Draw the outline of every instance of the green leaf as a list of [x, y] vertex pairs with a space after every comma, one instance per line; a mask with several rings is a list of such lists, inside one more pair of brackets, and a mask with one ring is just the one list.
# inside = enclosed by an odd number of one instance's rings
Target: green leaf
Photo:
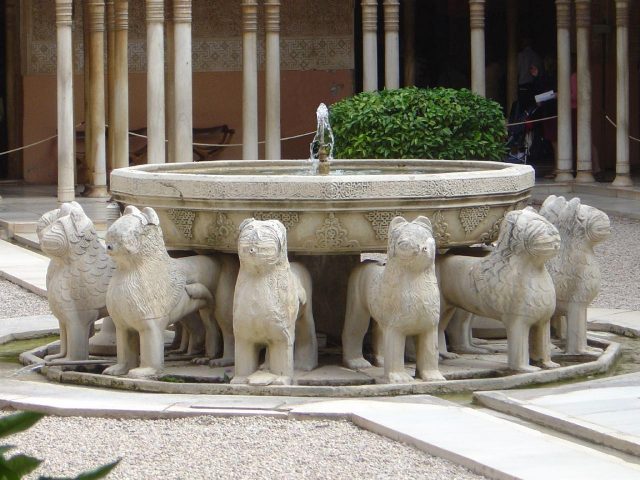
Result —
[[46, 477], [42, 476], [37, 479], [40, 480], [91, 480], [100, 479], [105, 477], [120, 463], [120, 459], [115, 461], [97, 468], [91, 471], [83, 473], [75, 477], [69, 478]]
[[21, 412], [0, 418], [0, 437], [4, 437], [10, 435], [23, 431], [27, 429], [39, 421], [44, 415], [39, 413], [31, 412]]
[[6, 465], [8, 469], [17, 474], [19, 479], [20, 478], [28, 474], [37, 468], [43, 461], [36, 458], [24, 455], [15, 455], [6, 461]]

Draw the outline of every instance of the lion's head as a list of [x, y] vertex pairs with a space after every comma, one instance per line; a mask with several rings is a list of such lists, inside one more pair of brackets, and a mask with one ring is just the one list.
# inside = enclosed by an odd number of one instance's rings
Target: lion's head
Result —
[[238, 253], [240, 261], [243, 266], [249, 266], [258, 269], [287, 263], [287, 243], [286, 230], [283, 224], [277, 220], [270, 220], [262, 221], [251, 218], [243, 221], [239, 228], [238, 249]]
[[611, 227], [609, 217], [603, 212], [593, 207], [581, 204], [580, 198], [574, 198], [569, 201], [561, 196], [550, 195], [545, 201], [540, 209], [540, 213], [559, 229], [563, 233], [563, 237], [568, 237], [572, 239], [586, 239], [594, 244], [600, 243], [608, 238], [611, 233]]
[[70, 250], [77, 254], [81, 254], [96, 237], [95, 229], [91, 220], [87, 217], [82, 208], [77, 202], [62, 203], [59, 209], [52, 210], [42, 215], [38, 222], [36, 230], [40, 243], [43, 252], [51, 257], [61, 257], [67, 255]]
[[560, 236], [558, 230], [546, 219], [540, 215], [532, 207], [528, 207], [523, 210], [517, 210], [507, 213], [503, 221], [498, 239], [496, 243], [496, 251], [500, 251], [505, 255], [526, 253], [538, 260], [543, 262], [557, 255], [560, 247]]
[[436, 247], [433, 237], [431, 223], [427, 217], [420, 216], [410, 223], [403, 218], [398, 216], [393, 219], [390, 223], [388, 233], [388, 255], [390, 260], [393, 259], [401, 262], [410, 268], [415, 269], [422, 270], [434, 263]]
[[158, 216], [152, 208], [146, 207], [141, 211], [134, 206], [126, 206], [123, 215], [110, 226], [106, 235], [107, 252], [118, 264], [129, 263], [137, 257], [141, 259], [162, 256], [166, 253]]

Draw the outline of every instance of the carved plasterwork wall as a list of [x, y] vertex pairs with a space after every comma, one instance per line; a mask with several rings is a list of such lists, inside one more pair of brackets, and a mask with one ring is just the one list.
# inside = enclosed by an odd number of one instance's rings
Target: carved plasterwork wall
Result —
[[[354, 0], [281, 0], [281, 66], [283, 70], [313, 70], [352, 69], [354, 65]], [[242, 67], [241, 9], [239, 0], [193, 0], [193, 66], [195, 72], [240, 71]], [[24, 21], [25, 55], [23, 59], [23, 71], [27, 74], [54, 74], [56, 70], [55, 2], [48, 0], [23, 0], [26, 7]], [[131, 72], [144, 72], [146, 68], [144, 0], [129, 0], [129, 67]], [[82, 69], [82, 0], [74, 0], [74, 49], [75, 67], [78, 72]], [[261, 40], [258, 53], [260, 64], [264, 62], [264, 46]], [[262, 30], [263, 12], [261, 7], [259, 15]]]

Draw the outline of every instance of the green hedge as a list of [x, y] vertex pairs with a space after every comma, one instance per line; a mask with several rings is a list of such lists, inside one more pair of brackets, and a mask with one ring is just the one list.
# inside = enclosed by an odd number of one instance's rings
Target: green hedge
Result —
[[498, 103], [477, 95], [466, 89], [457, 90], [445, 88], [423, 89], [410, 87], [403, 89], [361, 93], [336, 103], [330, 108], [330, 119], [335, 137], [334, 157], [346, 159], [383, 158], [468, 159], [491, 160], [502, 160], [506, 153], [506, 132], [504, 116]]

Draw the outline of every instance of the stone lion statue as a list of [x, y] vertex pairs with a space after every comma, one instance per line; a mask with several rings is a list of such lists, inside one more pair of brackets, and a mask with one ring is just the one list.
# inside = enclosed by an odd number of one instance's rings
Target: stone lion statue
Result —
[[[213, 356], [216, 351], [219, 335], [213, 313], [214, 305], [228, 305], [232, 301], [228, 293], [233, 290], [234, 277], [224, 277], [224, 263], [217, 257], [202, 255], [173, 259], [167, 254], [157, 214], [153, 209], [147, 207], [141, 211], [133, 206], [128, 206], [121, 217], [110, 226], [106, 235], [107, 251], [117, 265], [107, 292], [107, 306], [116, 326], [117, 338], [117, 363], [103, 371], [109, 375], [123, 375], [128, 373], [130, 377], [148, 377], [160, 373], [164, 365], [164, 331], [167, 326], [194, 312], [199, 312], [206, 331], [205, 345], [209, 356]], [[220, 325], [232, 325], [232, 319], [219, 317]], [[228, 298], [217, 296], [222, 283]]]
[[[576, 198], [568, 201], [562, 196], [551, 195], [545, 200], [539, 212], [558, 229], [561, 237], [561, 245], [559, 255], [547, 261], [547, 267], [553, 279], [556, 292], [556, 309], [552, 319], [552, 326], [557, 334], [566, 338], [566, 354], [586, 354], [600, 352], [601, 350], [587, 346], [587, 307], [597, 295], [600, 287], [600, 270], [597, 264], [593, 249], [595, 245], [607, 239], [611, 233], [609, 217], [603, 212], [593, 207], [581, 204], [580, 199]], [[562, 318], [566, 318], [566, 332], [563, 327]]]
[[506, 326], [508, 346], [508, 366], [515, 371], [527, 371], [538, 370], [529, 361], [545, 368], [553, 368], [559, 366], [550, 360], [550, 340], [549, 321], [555, 309], [555, 292], [552, 279], [545, 266], [545, 262], [557, 255], [560, 247], [560, 237], [556, 228], [529, 206], [527, 209], [508, 212], [503, 221], [495, 249], [485, 257], [457, 255], [442, 255], [437, 258], [436, 265], [441, 294], [441, 313], [439, 327], [439, 344], [441, 356], [449, 358], [444, 334], [450, 319], [457, 307], [472, 313], [501, 321]]
[[[311, 278], [305, 267], [297, 263], [288, 263], [286, 230], [283, 224], [276, 220], [261, 221], [251, 218], [241, 222], [238, 243], [240, 267], [235, 290], [233, 313], [233, 324], [236, 346], [235, 375], [231, 383], [270, 384], [291, 384], [295, 367], [304, 370], [312, 370], [317, 364], [317, 343], [312, 308], [312, 291]], [[267, 359], [266, 364], [269, 374], [254, 374], [258, 369], [258, 355], [260, 346], [267, 346]]]
[[52, 312], [60, 323], [60, 353], [48, 356], [47, 360], [62, 358], [69, 360], [86, 360], [89, 355], [89, 335], [95, 321], [108, 315], [106, 305], [106, 292], [115, 267], [98, 236], [91, 220], [84, 212], [81, 206], [77, 202], [62, 203], [61, 207], [46, 213], [38, 220], [37, 233], [42, 250], [51, 260], [48, 267], [46, 281], [48, 301]]
[[345, 323], [342, 335], [344, 365], [353, 369], [371, 367], [370, 363], [362, 355], [362, 345], [371, 317], [380, 325], [382, 333], [382, 351], [384, 358], [384, 381], [391, 383], [405, 383], [413, 380], [404, 368], [405, 343], [407, 336], [416, 336], [416, 377], [428, 381], [444, 380], [438, 369], [438, 324], [440, 308], [440, 297], [434, 267], [436, 248], [429, 219], [421, 216], [410, 223], [401, 217], [395, 217], [390, 224], [388, 234], [388, 259], [385, 266], [372, 262], [365, 262], [355, 268], [349, 277]]

